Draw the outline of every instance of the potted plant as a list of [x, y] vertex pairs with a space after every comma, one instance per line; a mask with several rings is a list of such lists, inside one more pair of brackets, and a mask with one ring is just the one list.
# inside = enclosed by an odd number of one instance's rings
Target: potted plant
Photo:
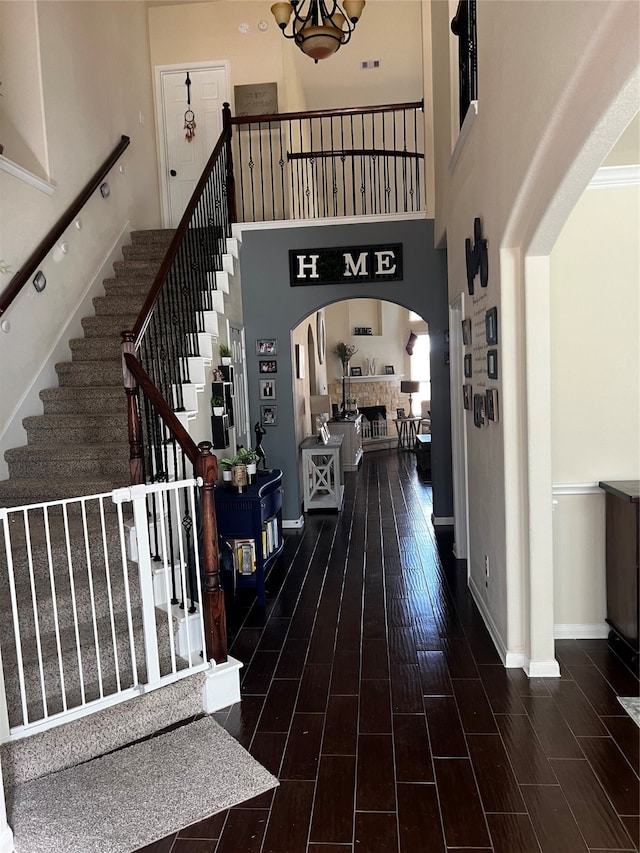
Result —
[[348, 396], [345, 401], [346, 403], [346, 410], [349, 412], [357, 412], [357, 402], [358, 402], [357, 398], [352, 396]]
[[219, 344], [219, 353], [221, 360], [222, 365], [230, 365], [231, 363], [232, 353], [230, 348], [225, 344]]
[[228, 458], [220, 458], [218, 461], [218, 465], [222, 472], [222, 477], [223, 483], [227, 488], [231, 488], [232, 478], [232, 472], [233, 460]]
[[215, 396], [211, 398], [211, 403], [214, 416], [220, 416], [224, 415], [225, 409], [225, 402], [223, 398], [219, 396]]
[[241, 461], [246, 465], [248, 482], [251, 484], [255, 482], [257, 477], [257, 464], [259, 460], [259, 457], [256, 451], [252, 448], [240, 448], [238, 455]]
[[358, 351], [356, 346], [351, 344], [346, 344], [340, 340], [336, 345], [334, 352], [340, 359], [342, 366], [343, 376], [348, 376], [348, 364], [353, 355]]

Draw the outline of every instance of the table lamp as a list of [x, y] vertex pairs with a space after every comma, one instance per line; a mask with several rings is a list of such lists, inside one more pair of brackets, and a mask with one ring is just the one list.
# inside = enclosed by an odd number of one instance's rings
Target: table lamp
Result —
[[400, 388], [401, 393], [407, 393], [409, 396], [409, 410], [408, 417], [414, 417], [412, 409], [412, 395], [419, 392], [420, 388], [420, 381], [408, 381], [402, 380]]
[[320, 433], [320, 426], [328, 420], [331, 412], [331, 399], [329, 395], [310, 395], [310, 413], [315, 416], [316, 433]]

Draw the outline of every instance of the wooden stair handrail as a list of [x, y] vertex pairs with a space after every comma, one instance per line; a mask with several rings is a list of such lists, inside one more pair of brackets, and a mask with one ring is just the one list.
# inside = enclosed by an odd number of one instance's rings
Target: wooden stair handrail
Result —
[[410, 159], [424, 159], [424, 154], [416, 152], [412, 152], [388, 149], [337, 149], [330, 151], [292, 152], [287, 152], [287, 161], [303, 159], [322, 158], [357, 156], [386, 157], [394, 157]]
[[232, 125], [256, 124], [261, 123], [275, 123], [290, 120], [322, 118], [335, 118], [373, 114], [387, 112], [398, 112], [403, 110], [418, 109], [424, 109], [424, 100], [419, 101], [367, 107], [343, 108], [290, 112], [251, 116], [237, 116], [230, 119]]
[[134, 344], [132, 333], [123, 333], [122, 353], [124, 382], [127, 395], [129, 412], [129, 433], [132, 479], [132, 484], [141, 483], [142, 479], [140, 428], [135, 400], [139, 386], [194, 466], [196, 477], [201, 479], [202, 541], [202, 566], [204, 575], [203, 610], [207, 659], [214, 659], [217, 665], [227, 661], [227, 636], [224, 594], [220, 581], [218, 539], [214, 493], [218, 475], [217, 458], [212, 453], [212, 444], [204, 441], [196, 445], [155, 386], [146, 372], [131, 350]]
[[0, 296], [0, 317], [4, 313], [41, 263], [84, 206], [122, 154], [130, 144], [130, 137], [123, 135], [120, 141], [57, 222], [50, 230], [11, 280]]

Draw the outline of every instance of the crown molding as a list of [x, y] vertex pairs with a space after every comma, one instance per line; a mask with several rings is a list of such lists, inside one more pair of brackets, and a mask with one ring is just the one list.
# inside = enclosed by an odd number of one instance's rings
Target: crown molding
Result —
[[615, 188], [629, 186], [636, 186], [640, 185], [640, 164], [631, 164], [633, 165], [612, 166], [602, 167], [598, 169], [588, 186], [589, 189], [596, 189]]

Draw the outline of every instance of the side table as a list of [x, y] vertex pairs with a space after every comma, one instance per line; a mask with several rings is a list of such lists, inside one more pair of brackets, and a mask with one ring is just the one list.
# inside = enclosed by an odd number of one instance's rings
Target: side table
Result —
[[414, 450], [418, 426], [422, 419], [421, 417], [406, 417], [393, 419], [398, 437], [397, 449]]
[[327, 510], [341, 510], [344, 491], [342, 479], [342, 453], [343, 435], [332, 435], [326, 445], [318, 442], [315, 436], [308, 437], [301, 443], [304, 490], [304, 510], [308, 511], [316, 509]]

